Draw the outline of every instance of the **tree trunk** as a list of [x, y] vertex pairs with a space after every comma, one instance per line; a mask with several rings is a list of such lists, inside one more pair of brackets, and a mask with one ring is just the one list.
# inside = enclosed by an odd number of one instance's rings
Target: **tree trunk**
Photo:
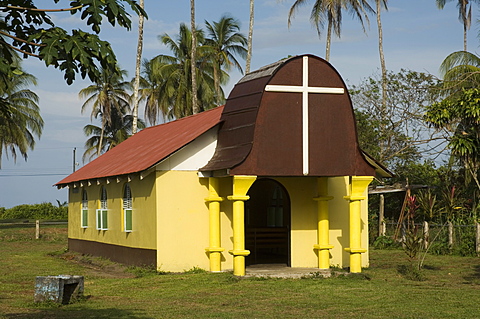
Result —
[[[144, 21], [144, 17], [141, 13], [139, 16], [138, 34], [138, 38], [136, 60], [136, 65], [133, 96], [133, 107], [132, 114], [133, 118], [132, 125], [132, 135], [137, 132], [138, 124], [138, 119], [139, 89], [140, 75], [141, 61], [143, 46], [143, 37]], [[142, 9], [144, 9], [144, 0], [140, 0], [139, 4]]]
[[106, 122], [103, 118], [102, 122], [102, 126], [100, 138], [97, 152], [97, 157], [100, 156], [101, 151], [103, 142], [104, 133]]
[[330, 57], [330, 52], [331, 40], [333, 23], [332, 19], [329, 14], [328, 29], [327, 28], [326, 46], [326, 51], [325, 60], [328, 61], [329, 61]]
[[467, 28], [468, 30], [467, 24], [464, 23], [464, 49], [465, 53], [467, 50]]
[[381, 21], [381, 0], [376, 0], [377, 20], [378, 32], [378, 36], [379, 52], [381, 68], [382, 76], [382, 108], [383, 112], [386, 112], [387, 106], [387, 73], [384, 55], [383, 46], [383, 31]]
[[248, 44], [248, 49], [247, 54], [246, 65], [245, 74], [249, 73], [250, 71], [252, 52], [253, 31], [254, 21], [254, 0], [250, 0], [250, 19], [249, 23]]
[[192, 92], [192, 113], [195, 114], [199, 113], [197, 98], [197, 92], [196, 69], [195, 64], [196, 60], [196, 49], [197, 45], [196, 41], [195, 18], [195, 0], [190, 0], [191, 6], [191, 31], [192, 37], [191, 60], [191, 70]]
[[214, 78], [214, 84], [216, 97], [215, 100], [217, 104], [220, 104], [220, 95], [221, 97], [220, 91], [220, 87], [219, 78], [220, 68], [215, 61], [213, 67], [214, 68], [213, 72]]

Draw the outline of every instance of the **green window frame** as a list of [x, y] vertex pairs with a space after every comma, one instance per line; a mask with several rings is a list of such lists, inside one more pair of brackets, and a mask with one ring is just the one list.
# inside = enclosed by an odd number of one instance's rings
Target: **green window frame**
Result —
[[108, 218], [107, 199], [107, 195], [106, 188], [102, 185], [101, 191], [100, 204], [100, 208], [96, 210], [96, 226], [97, 230], [108, 230]]
[[108, 211], [104, 209], [97, 209], [96, 211], [97, 229], [98, 230], [108, 230]]
[[132, 201], [132, 197], [130, 185], [127, 183], [124, 188], [123, 202], [124, 222], [124, 231], [127, 232], [132, 232], [133, 228], [133, 216]]
[[81, 228], [88, 228], [88, 199], [86, 190], [83, 190], [82, 194], [81, 211]]

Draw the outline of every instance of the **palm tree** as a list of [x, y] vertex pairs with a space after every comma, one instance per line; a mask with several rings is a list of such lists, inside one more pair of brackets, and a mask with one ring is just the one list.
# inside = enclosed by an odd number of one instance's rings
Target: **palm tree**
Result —
[[250, 71], [251, 64], [252, 50], [253, 34], [254, 20], [254, 0], [250, 0], [250, 14], [249, 23], [248, 44], [248, 50], [247, 54], [246, 63], [245, 73], [249, 73]]
[[458, 51], [452, 53], [444, 59], [440, 67], [440, 72], [443, 77], [444, 82], [445, 96], [450, 97], [454, 96], [459, 92], [465, 89], [477, 88], [480, 87], [480, 56], [466, 51]]
[[[140, 80], [141, 59], [143, 47], [143, 44], [144, 16], [140, 12], [139, 14], [138, 37], [136, 59], [136, 65], [134, 82], [133, 87], [133, 109], [132, 113], [133, 117], [132, 132], [134, 135], [137, 131], [138, 109], [138, 95]], [[139, 4], [142, 9], [144, 9], [144, 0], [140, 0]]]
[[[101, 127], [91, 124], [86, 125], [83, 130], [85, 135], [90, 137], [85, 144], [85, 151], [83, 155], [83, 161], [90, 160], [98, 153], [98, 149], [100, 149], [102, 154], [124, 141], [133, 134], [133, 122], [134, 118], [133, 115], [125, 114], [127, 110], [123, 107], [120, 111], [115, 108], [111, 111], [109, 123], [104, 127]], [[145, 124], [141, 119], [137, 119], [137, 124], [139, 129], [145, 128]], [[101, 112], [98, 117], [103, 118]]]
[[159, 117], [163, 121], [167, 120], [165, 116], [169, 111], [170, 102], [167, 94], [162, 94], [163, 85], [167, 82], [162, 76], [161, 72], [152, 72], [152, 62], [144, 59], [142, 66], [143, 71], [142, 72], [143, 76], [140, 77], [139, 90], [139, 102], [145, 102], [145, 111], [144, 111], [146, 120], [152, 125], [155, 125]]
[[192, 111], [194, 115], [199, 112], [198, 104], [197, 89], [197, 85], [195, 65], [196, 58], [197, 42], [195, 20], [195, 0], [190, 0], [191, 8], [191, 32], [193, 36], [191, 38], [191, 48], [190, 57], [191, 79], [192, 85], [191, 83], [192, 91], [191, 89], [192, 103]]
[[101, 69], [101, 75], [102, 75], [98, 82], [91, 85], [83, 89], [79, 93], [79, 97], [86, 100], [82, 106], [81, 111], [84, 112], [86, 108], [92, 106], [91, 119], [96, 118], [101, 115], [102, 122], [101, 126], [102, 130], [98, 147], [97, 155], [100, 155], [103, 142], [103, 132], [107, 125], [112, 125], [112, 119], [114, 110], [120, 113], [122, 109], [130, 109], [130, 96], [127, 90], [131, 90], [131, 83], [123, 80], [127, 73], [124, 69], [117, 72], [113, 73], [106, 69]]
[[383, 31], [381, 21], [381, 14], [382, 6], [388, 11], [387, 4], [388, 0], [376, 0], [376, 15], [377, 21], [379, 52], [381, 68], [382, 76], [382, 102], [383, 110], [387, 110], [387, 72], [383, 48]]
[[[213, 67], [211, 61], [212, 52], [210, 47], [205, 45], [204, 34], [202, 30], [197, 30], [195, 34], [198, 42], [200, 44], [197, 48], [196, 60], [193, 64], [197, 80], [197, 88], [192, 91], [191, 68], [192, 33], [186, 25], [182, 23], [176, 40], [166, 34], [159, 36], [160, 41], [172, 51], [172, 55], [159, 55], [153, 58], [150, 62], [150, 69], [152, 73], [151, 79], [156, 81], [162, 96], [157, 107], [163, 112], [168, 111], [163, 115], [170, 119], [184, 117], [195, 113], [193, 106], [192, 94], [194, 90], [198, 98], [197, 113], [215, 106], [215, 93], [213, 77]], [[221, 74], [220, 80], [226, 75]]]
[[[480, 0], [457, 0], [457, 7], [459, 11], [459, 20], [463, 25], [464, 33], [463, 31], [464, 41], [464, 51], [467, 51], [467, 32], [470, 28], [471, 24], [471, 2], [480, 3]], [[453, 0], [436, 0], [437, 7], [442, 10], [447, 2], [451, 2]]]
[[40, 138], [43, 128], [44, 123], [40, 114], [40, 110], [38, 105], [39, 97], [33, 92], [27, 88], [31, 85], [36, 85], [36, 77], [21, 70], [20, 64], [20, 60], [15, 53], [15, 73], [11, 72], [2, 75], [2, 86], [0, 86], [0, 168], [3, 151], [10, 153], [15, 162], [17, 155], [17, 151], [27, 161], [27, 150], [33, 150], [35, 145], [35, 137]]
[[205, 22], [209, 38], [205, 39], [205, 44], [211, 47], [212, 50], [214, 83], [216, 96], [216, 101], [218, 104], [223, 103], [223, 94], [220, 89], [222, 67], [226, 71], [230, 71], [232, 66], [235, 66], [239, 71], [243, 73], [242, 68], [235, 56], [239, 56], [245, 59], [247, 54], [247, 49], [244, 48], [247, 44], [247, 40], [245, 36], [239, 32], [240, 30], [239, 21], [229, 16], [222, 16], [218, 22], [213, 22], [213, 25], [206, 21]]
[[[364, 20], [368, 22], [367, 13], [375, 12], [368, 3], [367, 0], [315, 0], [311, 13], [310, 18], [311, 23], [316, 27], [318, 35], [321, 36], [321, 31], [327, 22], [326, 53], [325, 58], [328, 62], [330, 57], [331, 36], [333, 31], [337, 37], [341, 37], [342, 10], [348, 10], [352, 15], [360, 20], [363, 29], [365, 32]], [[296, 0], [290, 9], [288, 19], [288, 25], [290, 26], [295, 13], [301, 6], [306, 5], [309, 0]]]

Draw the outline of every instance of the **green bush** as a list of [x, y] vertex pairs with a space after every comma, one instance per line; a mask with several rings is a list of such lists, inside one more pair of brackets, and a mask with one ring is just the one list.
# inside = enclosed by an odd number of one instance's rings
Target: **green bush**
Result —
[[388, 236], [378, 236], [373, 243], [373, 247], [376, 249], [396, 249], [400, 247], [401, 247], [400, 243], [393, 240], [392, 237]]
[[7, 209], [0, 209], [0, 219], [63, 219], [67, 219], [68, 215], [68, 207], [58, 207], [50, 203], [46, 202], [39, 204], [31, 204], [33, 205], [26, 204], [20, 205]]

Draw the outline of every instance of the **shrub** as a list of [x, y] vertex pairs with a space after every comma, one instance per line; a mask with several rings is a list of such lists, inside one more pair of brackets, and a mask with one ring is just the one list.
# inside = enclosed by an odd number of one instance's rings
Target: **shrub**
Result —
[[0, 210], [0, 219], [63, 219], [67, 219], [68, 213], [68, 207], [58, 207], [50, 203], [46, 202], [39, 204], [31, 204], [33, 205], [26, 204], [20, 205], [7, 209]]

